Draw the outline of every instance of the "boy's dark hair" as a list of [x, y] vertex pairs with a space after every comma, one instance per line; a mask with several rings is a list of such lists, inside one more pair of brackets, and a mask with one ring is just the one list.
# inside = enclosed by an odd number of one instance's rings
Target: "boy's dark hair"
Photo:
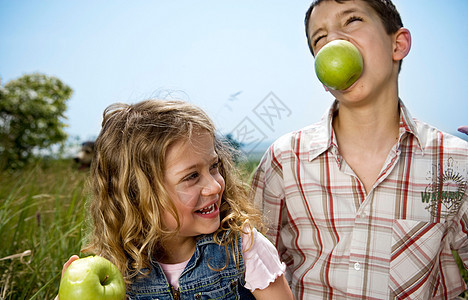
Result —
[[[387, 34], [392, 34], [399, 30], [403, 25], [400, 15], [395, 6], [390, 0], [362, 0], [365, 2], [377, 13], [381, 20], [386, 30]], [[334, 1], [338, 3], [343, 3], [351, 0], [314, 0], [311, 4], [309, 8], [306, 13], [305, 20], [305, 27], [307, 40], [310, 51], [314, 55], [309, 35], [309, 26], [310, 16], [312, 12], [313, 8], [322, 2], [327, 1]]]

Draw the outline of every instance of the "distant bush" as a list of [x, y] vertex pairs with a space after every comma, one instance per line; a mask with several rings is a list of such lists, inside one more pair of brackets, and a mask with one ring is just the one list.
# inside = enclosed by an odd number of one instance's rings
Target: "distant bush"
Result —
[[72, 96], [72, 89], [57, 78], [48, 76], [42, 74], [34, 73], [10, 81], [3, 86], [0, 85], [0, 169], [20, 169], [35, 159], [35, 153], [45, 149], [49, 149], [54, 145], [65, 142], [67, 135], [64, 130], [65, 122], [66, 101]]

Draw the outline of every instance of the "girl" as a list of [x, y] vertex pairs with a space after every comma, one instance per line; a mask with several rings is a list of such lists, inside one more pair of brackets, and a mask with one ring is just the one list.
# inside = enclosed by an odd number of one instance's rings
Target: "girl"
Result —
[[[284, 276], [285, 265], [280, 262], [278, 254], [273, 245], [255, 228], [262, 228], [261, 217], [248, 198], [248, 192], [236, 175], [229, 150], [216, 136], [213, 123], [202, 110], [188, 103], [177, 101], [148, 100], [133, 105], [113, 104], [105, 110], [100, 134], [96, 141], [96, 152], [91, 169], [91, 185], [94, 196], [89, 206], [93, 229], [90, 234], [88, 243], [82, 252], [93, 253], [108, 258], [120, 269], [127, 283], [127, 297], [131, 299], [248, 299], [253, 296], [257, 299], [293, 299], [292, 293]], [[64, 265], [64, 269], [78, 257], [74, 256]]]

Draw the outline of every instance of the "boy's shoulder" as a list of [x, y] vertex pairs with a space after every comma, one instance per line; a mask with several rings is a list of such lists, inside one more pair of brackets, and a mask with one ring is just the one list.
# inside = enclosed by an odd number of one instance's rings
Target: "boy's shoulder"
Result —
[[449, 151], [468, 154], [468, 141], [456, 136], [455, 135], [441, 130], [432, 125], [420, 120], [415, 118], [413, 119], [416, 126], [417, 132], [417, 136], [423, 150], [429, 150], [433, 149], [436, 145], [440, 147], [445, 152]]

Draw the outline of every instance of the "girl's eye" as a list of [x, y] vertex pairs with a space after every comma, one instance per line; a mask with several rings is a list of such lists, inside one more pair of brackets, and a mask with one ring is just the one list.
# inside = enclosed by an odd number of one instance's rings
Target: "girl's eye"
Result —
[[350, 17], [346, 20], [345, 24], [348, 25], [353, 22], [356, 21], [360, 21], [364, 20], [360, 17], [356, 16], [352, 16]]
[[198, 172], [195, 172], [188, 175], [188, 176], [184, 178], [184, 181], [188, 181], [193, 180], [198, 178], [199, 176]]
[[219, 161], [215, 162], [210, 168], [210, 170], [214, 170], [214, 169], [218, 170], [220, 165]]

